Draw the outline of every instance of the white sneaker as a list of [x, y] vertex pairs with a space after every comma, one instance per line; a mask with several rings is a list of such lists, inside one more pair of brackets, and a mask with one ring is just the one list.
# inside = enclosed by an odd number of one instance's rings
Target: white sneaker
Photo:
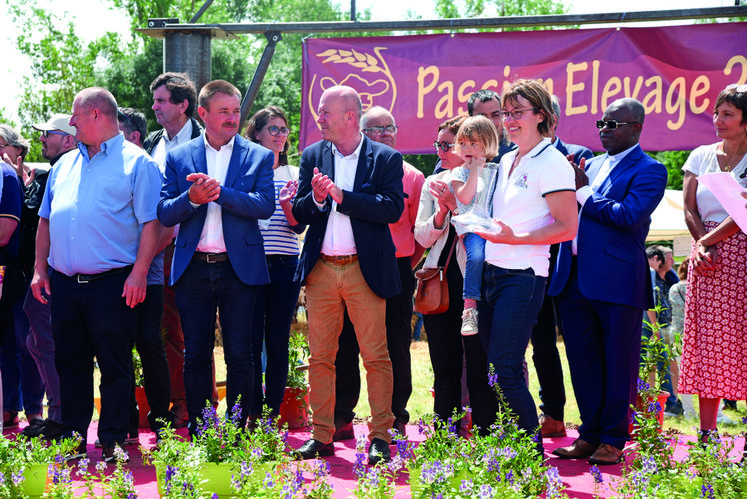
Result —
[[470, 308], [463, 311], [462, 319], [461, 334], [464, 336], [469, 336], [477, 334], [478, 330], [477, 324], [477, 316], [478, 314], [476, 308]]

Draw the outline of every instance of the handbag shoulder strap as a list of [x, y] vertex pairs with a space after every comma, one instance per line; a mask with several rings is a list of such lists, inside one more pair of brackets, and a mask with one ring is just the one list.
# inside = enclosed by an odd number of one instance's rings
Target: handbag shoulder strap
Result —
[[456, 244], [456, 242], [459, 236], [455, 234], [444, 266], [444, 274], [446, 274], [450, 261], [451, 258]]

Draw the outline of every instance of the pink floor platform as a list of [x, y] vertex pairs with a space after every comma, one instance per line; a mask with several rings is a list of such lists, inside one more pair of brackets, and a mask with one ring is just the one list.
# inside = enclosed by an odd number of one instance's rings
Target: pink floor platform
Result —
[[[570, 445], [577, 436], [576, 430], [568, 430], [568, 435], [564, 437], [544, 440], [546, 462], [548, 466], [557, 467], [561, 478], [566, 486], [565, 492], [569, 497], [587, 499], [612, 495], [615, 480], [621, 476], [623, 464], [601, 467], [604, 483], [595, 490], [589, 467], [585, 460], [562, 460], [550, 454], [555, 448]], [[330, 481], [335, 489], [335, 498], [350, 498], [355, 487], [355, 481], [352, 470], [355, 459], [355, 439], [342, 442], [335, 443], [335, 456], [327, 458], [331, 469]], [[127, 449], [131, 457], [131, 462], [127, 465], [134, 475], [138, 496], [143, 499], [158, 498], [155, 469], [143, 463], [139, 447], [131, 444]], [[96, 439], [97, 425], [95, 421], [88, 430], [88, 450], [92, 471], [101, 454], [101, 450], [94, 447], [93, 443]], [[396, 498], [410, 498], [407, 472], [402, 472], [397, 480]], [[310, 436], [307, 431], [293, 430], [289, 438], [289, 444], [296, 449]], [[140, 446], [147, 449], [155, 445], [155, 436], [148, 431], [143, 431], [140, 436]], [[695, 439], [691, 436], [682, 436], [674, 457], [682, 460], [686, 454], [684, 441]], [[423, 439], [416, 426], [409, 425], [407, 429], [408, 437], [411, 441], [417, 442]], [[355, 425], [356, 435], [367, 434], [367, 427], [363, 425]], [[19, 428], [4, 431], [4, 435], [9, 438], [22, 429], [23, 425]], [[743, 441], [741, 437], [734, 448], [741, 449]], [[735, 461], [740, 457], [738, 451], [733, 451]], [[186, 429], [181, 429], [179, 433], [186, 433]], [[628, 451], [633, 451], [634, 444]]]

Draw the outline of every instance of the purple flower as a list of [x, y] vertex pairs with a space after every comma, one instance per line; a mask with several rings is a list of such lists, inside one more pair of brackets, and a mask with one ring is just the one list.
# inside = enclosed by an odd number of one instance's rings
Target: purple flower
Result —
[[466, 480], [462, 480], [460, 486], [459, 491], [463, 493], [468, 493], [472, 490], [473, 486], [473, 482], [469, 479], [464, 479]]
[[494, 492], [491, 486], [487, 484], [485, 484], [480, 487], [478, 498], [483, 499], [488, 499], [494, 497]]
[[562, 485], [562, 481], [560, 478], [558, 469], [555, 467], [549, 467], [545, 472], [545, 479], [547, 486], [546, 490], [548, 498], [553, 498], [558, 496]]
[[702, 487], [701, 496], [710, 499], [715, 499], [715, 494], [712, 485], [708, 484], [704, 484]]
[[590, 467], [590, 472], [594, 480], [595, 485], [596, 484], [602, 484], [603, 482], [603, 477], [598, 466], [594, 465]]
[[12, 473], [11, 475], [11, 479], [14, 486], [18, 487], [25, 479], [24, 474], [23, 476], [24, 468], [21, 468], [17, 474], [16, 473]]
[[178, 472], [178, 468], [168, 465], [167, 464], [164, 480], [165, 487], [167, 494], [170, 494], [172, 489], [172, 481]]
[[650, 387], [649, 383], [645, 382], [639, 378], [637, 381], [637, 390], [640, 392], [649, 391]]

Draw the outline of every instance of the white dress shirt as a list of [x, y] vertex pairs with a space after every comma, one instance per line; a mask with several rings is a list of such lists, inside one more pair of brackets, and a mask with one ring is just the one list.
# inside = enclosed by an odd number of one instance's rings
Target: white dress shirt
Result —
[[[618, 164], [634, 149], [639, 145], [635, 145], [615, 155], [607, 155], [594, 178], [590, 179], [590, 185], [583, 186], [576, 191], [576, 195], [577, 201], [581, 207], [579, 211], [579, 222], [584, 204], [592, 194], [598, 192], [600, 187], [609, 176], [614, 167]], [[572, 251], [575, 256], [577, 253], [578, 233], [572, 242]]]
[[[207, 213], [202, 232], [196, 250], [200, 252], [217, 253], [222, 253], [226, 252], [226, 248], [223, 236], [222, 217], [222, 210], [221, 206], [214, 202], [209, 202], [207, 208]], [[208, 143], [206, 135], [202, 135], [205, 144], [207, 171], [208, 176], [217, 180], [222, 187], [224, 185], [229, 164], [233, 150], [235, 136], [225, 145], [218, 150], [215, 149]]]
[[179, 145], [183, 144], [190, 141], [193, 129], [191, 120], [189, 118], [185, 124], [172, 140], [168, 137], [168, 133], [165, 128], [162, 135], [152, 152], [152, 157], [157, 164], [162, 167], [165, 165], [166, 157], [167, 153]]
[[[336, 202], [332, 201], [331, 209], [321, 250], [322, 254], [333, 256], [357, 254], [352, 228], [349, 216], [338, 212]], [[361, 134], [361, 140], [353, 153], [344, 157], [333, 144], [332, 146], [334, 161], [335, 185], [344, 191], [353, 191], [354, 181], [363, 139]]]

